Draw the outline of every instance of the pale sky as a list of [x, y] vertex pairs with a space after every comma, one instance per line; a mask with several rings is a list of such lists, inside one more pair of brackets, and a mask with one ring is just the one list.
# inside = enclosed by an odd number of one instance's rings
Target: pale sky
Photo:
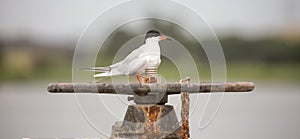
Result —
[[[77, 38], [86, 26], [98, 15], [106, 9], [123, 1], [124, 0], [82, 0], [78, 1], [70, 0], [0, 0], [0, 36], [3, 37], [15, 36], [16, 34], [29, 33], [36, 37], [71, 38]], [[300, 24], [300, 0], [214, 0], [175, 0], [192, 8], [205, 19], [207, 22], [218, 34], [227, 33], [232, 30], [236, 31], [240, 31], [247, 35], [254, 35], [261, 34], [276, 33], [289, 23]]]

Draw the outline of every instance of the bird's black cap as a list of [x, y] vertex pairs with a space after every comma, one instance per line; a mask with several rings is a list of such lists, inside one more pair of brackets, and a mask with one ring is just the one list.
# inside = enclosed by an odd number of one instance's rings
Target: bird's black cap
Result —
[[161, 36], [160, 32], [155, 30], [150, 30], [146, 33], [145, 40], [148, 38], [154, 37]]

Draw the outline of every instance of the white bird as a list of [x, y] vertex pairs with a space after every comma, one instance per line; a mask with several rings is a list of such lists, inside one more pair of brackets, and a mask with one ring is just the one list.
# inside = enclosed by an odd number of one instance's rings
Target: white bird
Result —
[[100, 72], [104, 72], [99, 74], [95, 74], [94, 77], [105, 77], [112, 76], [127, 75], [125, 76], [132, 75], [136, 75], [137, 79], [140, 84], [141, 82], [140, 74], [144, 73], [146, 68], [149, 67], [156, 67], [156, 68], [160, 65], [161, 61], [161, 57], [160, 59], [161, 54], [160, 50], [159, 41], [165, 40], [168, 38], [166, 37], [161, 35], [158, 31], [154, 30], [151, 30], [146, 33], [145, 39], [145, 43], [138, 48], [131, 52], [126, 58], [119, 62], [112, 65], [105, 67], [85, 68], [82, 70], [90, 70]]

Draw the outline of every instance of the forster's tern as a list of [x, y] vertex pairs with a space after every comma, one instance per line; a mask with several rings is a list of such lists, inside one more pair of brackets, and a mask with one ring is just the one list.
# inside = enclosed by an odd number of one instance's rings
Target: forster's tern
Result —
[[131, 75], [135, 75], [137, 78], [139, 83], [141, 83], [141, 79], [140, 75], [144, 73], [147, 67], [158, 68], [161, 62], [161, 58], [160, 57], [161, 55], [160, 50], [159, 41], [166, 40], [167, 40], [167, 36], [162, 36], [158, 31], [154, 30], [151, 30], [146, 33], [145, 38], [145, 43], [138, 48], [131, 52], [126, 58], [119, 62], [109, 66], [105, 67], [84, 68], [83, 70], [88, 70], [92, 71], [101, 72], [103, 72], [99, 74], [95, 74], [94, 77], [105, 77], [112, 76], [127, 75], [125, 76]]

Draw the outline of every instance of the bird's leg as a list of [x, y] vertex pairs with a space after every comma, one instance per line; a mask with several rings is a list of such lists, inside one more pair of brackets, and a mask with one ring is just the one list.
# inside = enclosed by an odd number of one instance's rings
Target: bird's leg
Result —
[[139, 84], [143, 84], [142, 83], [141, 75], [139, 74], [137, 74], [136, 77]]

